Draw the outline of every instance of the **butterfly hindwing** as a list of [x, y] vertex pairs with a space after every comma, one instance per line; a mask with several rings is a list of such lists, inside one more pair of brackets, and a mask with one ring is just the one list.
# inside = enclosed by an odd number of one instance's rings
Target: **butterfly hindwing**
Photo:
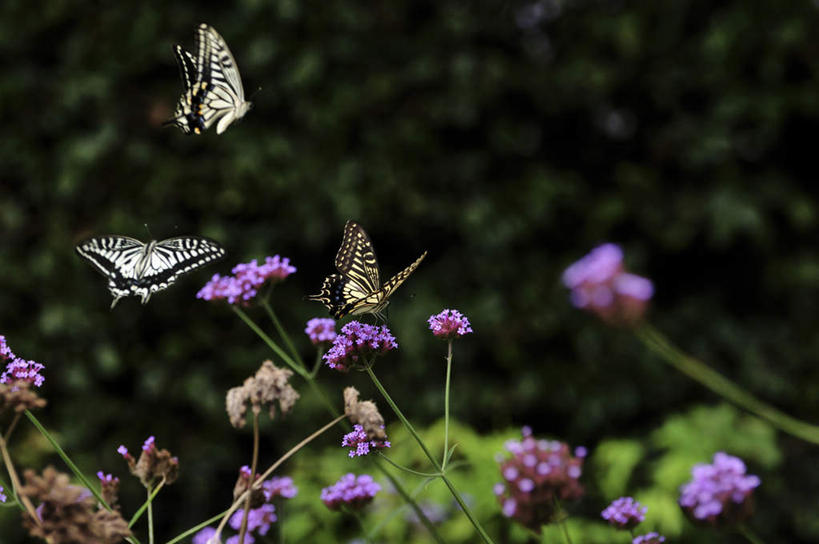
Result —
[[224, 256], [226, 251], [217, 243], [207, 238], [188, 236], [168, 239], [160, 242], [152, 241], [147, 244], [135, 239], [122, 236], [111, 235], [89, 239], [76, 246], [76, 251], [109, 279], [108, 285], [110, 293], [115, 297], [112, 307], [124, 296], [140, 296], [144, 305], [152, 294], [168, 287], [180, 276]]

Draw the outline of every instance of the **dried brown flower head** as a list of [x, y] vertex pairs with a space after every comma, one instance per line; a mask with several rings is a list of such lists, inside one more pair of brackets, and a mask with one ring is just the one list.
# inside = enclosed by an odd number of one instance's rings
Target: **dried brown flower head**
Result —
[[359, 392], [353, 387], [346, 387], [343, 392], [345, 407], [345, 414], [353, 425], [358, 424], [362, 426], [370, 440], [382, 441], [386, 440], [387, 436], [384, 429], [384, 420], [373, 401], [359, 401]]
[[5, 384], [0, 384], [0, 414], [8, 409], [12, 409], [16, 412], [22, 412], [27, 409], [43, 408], [46, 404], [46, 400], [39, 397], [36, 392], [32, 389], [32, 384], [24, 380], [18, 380], [13, 382]]
[[35, 511], [39, 519], [39, 524], [27, 513], [23, 513], [23, 524], [32, 536], [41, 538], [52, 544], [117, 544], [131, 534], [125, 521], [118, 512], [110, 512], [104, 509], [96, 510], [96, 501], [89, 490], [71, 484], [68, 475], [58, 472], [52, 467], [47, 467], [39, 477], [33, 470], [27, 470], [24, 474], [26, 484], [20, 488], [20, 494], [39, 504]]
[[157, 480], [164, 479], [166, 485], [172, 484], [178, 478], [179, 468], [178, 458], [173, 456], [167, 449], [158, 449], [155, 444], [154, 437], [150, 436], [145, 442], [142, 448], [142, 452], [138, 460], [134, 459], [122, 445], [118, 450], [127, 461], [131, 473], [136, 476], [145, 487], [152, 487]]
[[236, 428], [242, 428], [245, 424], [246, 405], [249, 401], [254, 414], [260, 414], [262, 406], [268, 406], [271, 419], [275, 417], [275, 400], [279, 402], [280, 411], [285, 414], [291, 409], [300, 395], [288, 383], [289, 378], [294, 372], [276, 367], [272, 361], [268, 360], [263, 362], [256, 374], [246, 379], [242, 386], [233, 388], [228, 391], [226, 398], [226, 408], [232, 425]]
[[[241, 495], [250, 488], [250, 480], [251, 472], [249, 467], [243, 466], [240, 470], [233, 492], [234, 500], [238, 500]], [[268, 500], [262, 487], [261, 487], [257, 487], [252, 490], [250, 500], [250, 509], [254, 509], [263, 505]], [[261, 475], [260, 474], [256, 474], [255, 480], [258, 481]]]

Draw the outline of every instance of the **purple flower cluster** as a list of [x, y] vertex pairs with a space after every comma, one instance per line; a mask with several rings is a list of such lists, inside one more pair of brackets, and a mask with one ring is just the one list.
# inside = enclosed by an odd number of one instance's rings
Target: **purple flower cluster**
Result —
[[0, 502], [1, 502], [5, 503], [7, 500], [7, 496], [3, 493], [4, 489], [1, 485], [0, 488]]
[[360, 509], [372, 501], [377, 492], [381, 490], [381, 486], [373, 480], [371, 476], [364, 474], [357, 477], [353, 473], [348, 473], [340, 478], [336, 484], [322, 489], [320, 497], [322, 501], [330, 510], [339, 510], [343, 507], [355, 510]]
[[623, 529], [628, 530], [633, 528], [643, 521], [644, 521], [647, 508], [642, 506], [635, 500], [631, 497], [621, 497], [612, 502], [607, 508], [602, 511], [601, 516], [613, 526], [618, 529]]
[[[275, 508], [273, 504], [267, 503], [257, 508], [249, 510], [247, 524], [247, 530], [249, 534], [255, 532], [262, 536], [266, 535], [272, 525], [277, 519], [275, 512]], [[244, 509], [238, 509], [231, 517], [229, 521], [230, 526], [237, 531], [240, 529], [244, 513]]]
[[257, 295], [258, 291], [265, 282], [277, 283], [296, 271], [295, 267], [291, 266], [289, 259], [276, 255], [272, 257], [266, 257], [264, 264], [258, 265], [256, 258], [248, 263], [240, 263], [232, 269], [232, 276], [222, 276], [215, 274], [207, 284], [197, 293], [196, 297], [206, 300], [220, 300], [224, 299], [231, 304], [241, 303], [245, 305]]
[[563, 284], [571, 290], [571, 300], [576, 307], [590, 311], [608, 322], [619, 323], [633, 323], [640, 320], [647, 308], [647, 304], [653, 294], [653, 285], [648, 279], [626, 272], [623, 265], [623, 250], [617, 245], [609, 243], [597, 247], [588, 254], [567, 268], [563, 274]]
[[473, 332], [467, 317], [457, 310], [451, 309], [445, 309], [438, 314], [430, 316], [428, 320], [430, 330], [432, 330], [434, 336], [445, 339], [453, 339]]
[[266, 500], [271, 501], [277, 497], [282, 497], [288, 499], [294, 498], [297, 495], [298, 491], [297, 487], [295, 486], [291, 477], [274, 477], [269, 480], [265, 481], [262, 485]]
[[644, 535], [637, 536], [632, 540], [632, 544], [660, 544], [665, 542], [665, 538], [656, 532], [651, 532]]
[[495, 485], [494, 491], [501, 505], [503, 514], [515, 520], [539, 534], [542, 526], [553, 521], [555, 512], [555, 499], [564, 500], [573, 500], [582, 496], [583, 489], [578, 480], [582, 473], [582, 468], [585, 455], [585, 448], [577, 448], [573, 457], [566, 443], [535, 439], [530, 428], [524, 427], [522, 431], [523, 439], [519, 441], [508, 441], [505, 446], [512, 456], [499, 459], [501, 472], [504, 482]]
[[329, 367], [345, 372], [359, 363], [365, 364], [369, 358], [386, 353], [398, 347], [396, 340], [385, 325], [380, 327], [366, 324], [356, 321], [351, 321], [342, 328], [341, 333], [335, 339], [331, 348], [324, 354], [323, 359]]
[[760, 485], [760, 479], [754, 475], [746, 475], [746, 467], [741, 459], [718, 451], [713, 458], [713, 464], [697, 464], [692, 469], [692, 481], [682, 486], [679, 504], [688, 517], [695, 521], [714, 525], [738, 522], [750, 516], [752, 510], [751, 495], [754, 489]]
[[[192, 540], [192, 544], [208, 544], [211, 538], [216, 535], [216, 529], [212, 527], [206, 527], [196, 533]], [[249, 544], [252, 544], [252, 541], [246, 538], [246, 542]]]
[[369, 454], [371, 449], [380, 448], [388, 448], [392, 445], [386, 440], [371, 440], [362, 425], [356, 424], [353, 431], [345, 435], [342, 440], [342, 446], [352, 448], [349, 452], [349, 457], [363, 456]]
[[119, 482], [119, 479], [111, 474], [106, 474], [102, 471], [98, 471], [96, 475], [100, 481], [103, 486], [108, 485]]
[[307, 323], [304, 331], [308, 336], [314, 345], [333, 342], [337, 336], [335, 328], [336, 321], [331, 318], [312, 318]]
[[45, 378], [40, 373], [45, 367], [43, 365], [32, 360], [25, 360], [14, 355], [8, 345], [4, 336], [0, 334], [0, 363], [6, 363], [4, 371], [0, 375], [0, 384], [8, 384], [17, 381], [25, 381], [30, 383], [37, 387], [42, 386]]

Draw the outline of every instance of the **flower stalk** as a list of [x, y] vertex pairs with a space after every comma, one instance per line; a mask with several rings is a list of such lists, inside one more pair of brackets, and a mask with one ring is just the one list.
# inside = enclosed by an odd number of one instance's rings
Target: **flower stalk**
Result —
[[[250, 482], [255, 482], [259, 448], [259, 409], [253, 408], [253, 449], [251, 467]], [[251, 494], [248, 492], [245, 502], [241, 525], [239, 535], [239, 544], [244, 544], [244, 539], [247, 529], [248, 516], [250, 510]]]

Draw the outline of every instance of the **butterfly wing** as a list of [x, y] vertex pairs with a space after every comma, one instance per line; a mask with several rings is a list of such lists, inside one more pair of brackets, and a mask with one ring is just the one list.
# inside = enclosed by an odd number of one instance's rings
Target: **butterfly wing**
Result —
[[342, 243], [335, 258], [335, 266], [338, 271], [360, 285], [362, 290], [369, 293], [379, 290], [381, 286], [377, 260], [371, 240], [362, 227], [354, 221], [346, 221]]
[[115, 235], [90, 238], [77, 245], [75, 249], [78, 254], [85, 259], [98, 271], [108, 278], [108, 286], [109, 290], [115, 298], [112, 304], [112, 309], [119, 299], [130, 294], [132, 283], [136, 280], [138, 264], [144, 254], [146, 244], [133, 238]]
[[177, 61], [186, 92], [192, 88], [196, 84], [197, 76], [197, 63], [195, 57], [189, 52], [184, 49], [180, 45], [176, 45], [174, 50]]
[[360, 302], [371, 294], [362, 290], [360, 285], [346, 277], [339, 274], [331, 274], [325, 278], [319, 294], [307, 296], [306, 300], [321, 302], [335, 319], [340, 319], [349, 314], [362, 313], [357, 311], [360, 307]]
[[394, 290], [404, 282], [411, 273], [415, 271], [415, 270], [427, 255], [427, 251], [425, 251], [419, 258], [400, 272], [392, 277], [385, 283], [380, 292], [383, 293], [384, 299], [388, 298]]
[[145, 267], [141, 272], [139, 288], [147, 290], [136, 293], [142, 296], [147, 292], [148, 296], [171, 285], [179, 277], [209, 263], [223, 258], [226, 253], [225, 249], [218, 243], [208, 238], [192, 236], [185, 236], [167, 239], [156, 243], [151, 251]]

